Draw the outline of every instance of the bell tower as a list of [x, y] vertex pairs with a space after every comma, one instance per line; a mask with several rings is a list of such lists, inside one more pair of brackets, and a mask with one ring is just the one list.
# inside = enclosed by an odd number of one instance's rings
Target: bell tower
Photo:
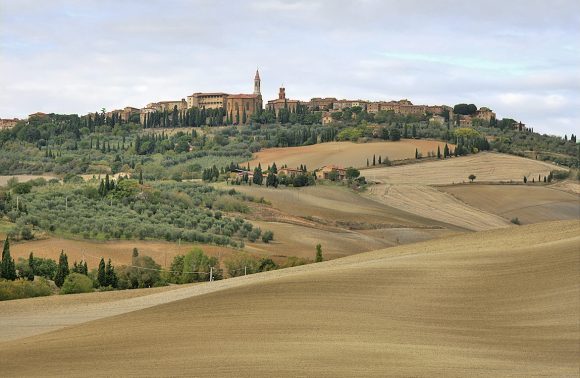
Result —
[[260, 86], [261, 82], [259, 73], [257, 68], [256, 73], [254, 80], [254, 90], [253, 94], [255, 95], [259, 95], [261, 96]]

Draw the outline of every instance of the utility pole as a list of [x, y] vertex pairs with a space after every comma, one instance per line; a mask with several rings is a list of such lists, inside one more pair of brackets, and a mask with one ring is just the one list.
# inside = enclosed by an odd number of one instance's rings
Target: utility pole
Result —
[[213, 280], [213, 267], [210, 267], [210, 282], [214, 281]]
[[244, 276], [247, 275], [247, 266], [244, 266]]
[[17, 211], [19, 211], [19, 196], [17, 196]]

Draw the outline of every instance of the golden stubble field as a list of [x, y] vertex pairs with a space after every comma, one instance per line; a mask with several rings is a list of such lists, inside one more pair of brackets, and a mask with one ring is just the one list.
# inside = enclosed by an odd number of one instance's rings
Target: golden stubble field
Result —
[[[150, 302], [165, 303], [139, 311], [135, 305], [126, 307], [128, 312], [36, 336], [0, 343], [0, 353], [3, 357], [2, 372], [8, 376], [116, 375], [277, 376], [530, 376], [576, 376], [579, 366], [580, 281], [576, 278], [580, 267], [580, 224], [574, 220], [474, 233], [366, 253], [322, 263], [195, 286], [152, 295]], [[126, 303], [102, 301], [101, 312], [107, 317], [109, 307]], [[11, 322], [12, 327], [26, 327], [17, 317], [4, 319], [0, 324]], [[74, 319], [79, 307], [68, 311], [69, 317]], [[67, 315], [59, 319], [66, 326]]]
[[377, 160], [379, 156], [386, 157], [392, 160], [414, 159], [416, 148], [426, 157], [429, 151], [437, 151], [438, 145], [443, 152], [445, 142], [425, 140], [404, 139], [400, 141], [394, 142], [385, 141], [364, 143], [340, 142], [331, 142], [299, 147], [275, 148], [266, 149], [254, 154], [254, 158], [250, 162], [251, 167], [257, 166], [259, 162], [264, 168], [275, 162], [278, 167], [285, 165], [292, 168], [305, 164], [310, 171], [323, 166], [333, 164], [345, 167], [351, 166], [358, 168], [366, 167], [367, 159], [371, 165], [374, 154]]
[[[409, 213], [426, 217], [469, 230], [478, 231], [511, 226], [509, 218], [493, 206], [484, 206], [484, 201], [475, 201], [468, 198], [477, 198], [482, 187], [478, 182], [495, 183], [522, 182], [524, 176], [530, 177], [547, 176], [551, 170], [562, 169], [552, 164], [514, 156], [494, 153], [480, 153], [474, 155], [418, 164], [368, 169], [361, 171], [366, 178], [376, 183], [365, 196]], [[533, 190], [544, 184], [535, 184], [538, 186], [517, 186], [518, 196], [506, 196], [507, 201], [521, 202], [527, 206], [534, 206], [545, 202], [547, 197], [552, 196], [551, 201], [557, 202], [562, 193], [554, 191], [541, 198], [535, 196]], [[453, 188], [453, 184], [469, 182], [468, 176], [472, 173], [476, 175], [476, 185], [464, 184], [461, 188], [462, 195], [453, 195], [453, 189], [445, 190], [437, 187], [443, 185]], [[552, 211], [552, 216], [542, 220], [570, 219], [570, 210], [564, 207], [559, 215], [559, 210]]]
[[374, 180], [391, 184], [447, 185], [469, 182], [468, 175], [475, 174], [477, 182], [523, 182], [523, 177], [527, 176], [530, 180], [535, 177], [537, 181], [538, 175], [547, 176], [551, 170], [564, 170], [561, 167], [544, 162], [505, 154], [486, 152], [482, 152], [477, 154], [443, 160], [432, 161], [419, 164], [373, 168], [360, 172], [369, 180]]

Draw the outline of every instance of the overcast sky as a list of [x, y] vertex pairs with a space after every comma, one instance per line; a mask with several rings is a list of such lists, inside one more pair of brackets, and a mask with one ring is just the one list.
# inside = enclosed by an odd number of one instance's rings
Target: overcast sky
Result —
[[189, 0], [138, 1], [120, 0], [49, 1], [0, 0], [0, 118], [25, 117], [35, 111], [82, 114], [104, 108], [109, 110], [126, 106], [144, 107], [148, 102], [183, 98], [196, 91], [222, 91], [230, 93], [252, 93], [255, 68], [259, 67], [262, 80], [262, 93], [265, 100], [276, 98], [279, 85], [284, 84], [288, 97], [301, 100], [328, 96], [353, 99], [388, 100], [407, 98], [416, 104], [453, 104], [464, 102], [490, 107], [501, 117], [515, 118], [542, 132], [561, 135], [580, 132], [580, 1], [489, 0], [471, 1], [431, 0], [259, 0], [251, 1]]

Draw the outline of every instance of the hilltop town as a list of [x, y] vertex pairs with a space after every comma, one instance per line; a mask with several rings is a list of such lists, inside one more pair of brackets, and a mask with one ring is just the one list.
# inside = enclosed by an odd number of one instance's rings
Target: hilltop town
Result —
[[[179, 100], [168, 100], [152, 102], [141, 108], [130, 106], [115, 110], [105, 111], [104, 115], [107, 119], [139, 123], [146, 128], [156, 127], [195, 126], [207, 124], [211, 126], [226, 125], [244, 125], [252, 123], [296, 123], [297, 115], [303, 115], [302, 121], [307, 117], [307, 123], [330, 124], [337, 121], [346, 121], [363, 113], [362, 117], [371, 122], [385, 114], [389, 113], [401, 116], [418, 117], [433, 124], [453, 123], [456, 127], [491, 126], [497, 125], [496, 114], [488, 107], [477, 108], [474, 104], [460, 104], [453, 107], [446, 105], [415, 105], [408, 99], [381, 101], [338, 99], [334, 97], [314, 97], [306, 101], [288, 98], [284, 87], [279, 88], [278, 98], [270, 100], [264, 104], [261, 92], [261, 77], [256, 69], [252, 93], [234, 94], [223, 92], [196, 92]], [[10, 129], [18, 123], [19, 119], [0, 119], [0, 129]], [[529, 131], [524, 123], [508, 119], [511, 128], [518, 131]], [[41, 117], [46, 114], [38, 111], [28, 117]]]

